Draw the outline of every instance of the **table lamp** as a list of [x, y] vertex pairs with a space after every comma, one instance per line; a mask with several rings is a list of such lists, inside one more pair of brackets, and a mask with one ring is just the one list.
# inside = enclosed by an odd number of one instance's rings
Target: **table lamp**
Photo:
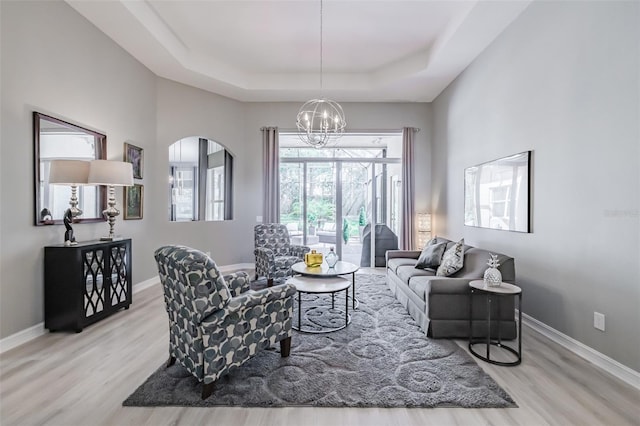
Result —
[[78, 209], [77, 186], [88, 184], [88, 180], [90, 161], [74, 160], [52, 160], [50, 164], [49, 178], [48, 183], [55, 185], [65, 185], [71, 187], [70, 207], [64, 212], [64, 223], [66, 228], [64, 244], [68, 246], [77, 244], [71, 224], [73, 223], [74, 218], [82, 214], [82, 210]]
[[103, 211], [103, 214], [107, 220], [110, 228], [108, 236], [100, 238], [104, 241], [112, 241], [115, 239], [114, 228], [116, 217], [121, 213], [116, 207], [115, 190], [114, 186], [133, 186], [133, 171], [132, 164], [127, 162], [103, 160], [92, 160], [90, 167], [88, 180], [89, 184], [98, 185], [106, 185], [108, 188], [108, 208]]

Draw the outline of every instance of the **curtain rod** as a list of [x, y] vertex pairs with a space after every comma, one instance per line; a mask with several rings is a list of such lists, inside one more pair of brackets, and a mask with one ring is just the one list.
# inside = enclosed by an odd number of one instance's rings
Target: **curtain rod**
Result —
[[[368, 134], [383, 134], [402, 133], [403, 129], [386, 129], [382, 130], [378, 129], [352, 129], [348, 130], [345, 130], [344, 134], [361, 134], [359, 133]], [[279, 131], [281, 133], [288, 133], [297, 134], [299, 130], [290, 128], [280, 128]], [[422, 129], [413, 127], [417, 133]]]

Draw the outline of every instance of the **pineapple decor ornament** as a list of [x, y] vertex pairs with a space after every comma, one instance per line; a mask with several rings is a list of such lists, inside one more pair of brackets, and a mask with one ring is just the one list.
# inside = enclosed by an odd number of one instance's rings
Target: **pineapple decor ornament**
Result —
[[500, 286], [502, 281], [502, 277], [501, 273], [497, 268], [500, 266], [498, 260], [498, 255], [490, 254], [490, 258], [487, 264], [489, 267], [484, 274], [484, 282], [486, 286], [491, 287], [495, 287]]

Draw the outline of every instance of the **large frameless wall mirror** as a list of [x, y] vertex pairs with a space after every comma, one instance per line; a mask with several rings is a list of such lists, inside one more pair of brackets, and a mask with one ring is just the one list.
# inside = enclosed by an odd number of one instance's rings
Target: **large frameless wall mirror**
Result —
[[[49, 184], [49, 173], [52, 160], [80, 160], [89, 161], [97, 159], [106, 159], [106, 136], [102, 134], [35, 111], [33, 115], [34, 125], [34, 137], [35, 205], [35, 226], [45, 225], [62, 224], [64, 214], [68, 207], [71, 193], [71, 186]], [[103, 188], [98, 186], [78, 186], [78, 206], [84, 213], [74, 220], [79, 223], [103, 221], [102, 212], [106, 207], [106, 194]]]
[[521, 232], [530, 232], [530, 165], [531, 151], [527, 151], [465, 169], [465, 225], [470, 226]]
[[210, 139], [198, 137], [189, 137], [177, 141], [169, 146], [169, 186], [170, 207], [169, 216], [170, 221], [217, 221], [233, 219], [233, 157], [223, 145]]

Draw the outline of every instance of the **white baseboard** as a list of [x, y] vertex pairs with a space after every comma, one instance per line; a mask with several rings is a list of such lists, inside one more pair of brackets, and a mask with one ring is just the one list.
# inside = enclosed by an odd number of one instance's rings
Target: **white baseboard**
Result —
[[592, 348], [568, 336], [532, 317], [523, 312], [523, 324], [588, 361], [607, 372], [637, 389], [640, 389], [640, 373], [599, 352]]
[[[33, 326], [13, 334], [3, 339], [0, 339], [0, 353], [3, 353], [30, 341], [38, 337], [47, 333], [47, 331], [44, 327], [44, 322], [41, 322]], [[134, 285], [131, 290], [133, 294], [159, 283], [159, 279], [157, 276]]]
[[160, 283], [159, 277], [158, 276], [154, 276], [154, 277], [133, 285], [132, 290], [132, 294], [135, 294], [141, 291]]
[[[47, 333], [47, 331], [44, 327], [44, 322], [40, 322], [40, 323], [6, 337], [0, 340], [0, 354], [19, 346]], [[158, 275], [151, 278], [133, 285], [132, 290], [132, 295], [160, 283]], [[237, 270], [248, 269], [254, 269], [255, 267], [253, 263], [238, 263], [240, 264], [235, 264], [219, 266], [221, 272], [226, 273]]]
[[33, 326], [18, 332], [0, 340], [0, 353], [3, 353], [21, 345], [30, 341], [40, 336], [45, 334], [47, 332], [44, 326], [44, 322], [41, 322]]

